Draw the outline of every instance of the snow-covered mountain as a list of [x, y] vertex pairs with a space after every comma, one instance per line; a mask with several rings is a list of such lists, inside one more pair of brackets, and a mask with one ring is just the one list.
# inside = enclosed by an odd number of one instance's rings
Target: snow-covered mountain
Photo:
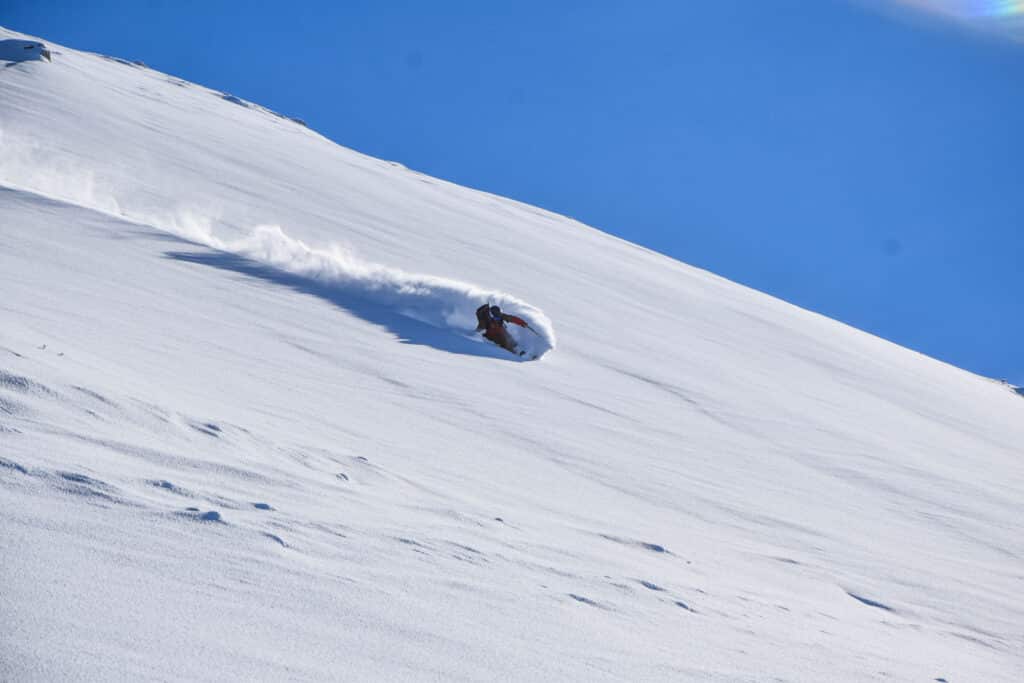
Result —
[[[1024, 674], [1024, 400], [1005, 387], [543, 210], [451, 184], [338, 146], [293, 119], [134, 63], [60, 47], [0, 31], [0, 680], [315, 680], [1018, 681]], [[532, 323], [519, 340], [542, 358], [528, 363], [474, 336], [474, 307], [491, 300]]]

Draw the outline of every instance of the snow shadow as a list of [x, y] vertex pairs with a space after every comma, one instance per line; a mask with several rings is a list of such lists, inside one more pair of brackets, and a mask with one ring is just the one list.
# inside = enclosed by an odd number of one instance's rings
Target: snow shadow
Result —
[[51, 53], [41, 42], [17, 39], [5, 39], [0, 41], [0, 61], [7, 62], [6, 67], [17, 63], [34, 60], [51, 60]]
[[347, 312], [386, 329], [397, 337], [401, 343], [427, 346], [452, 353], [479, 356], [522, 363], [520, 358], [492, 344], [469, 338], [450, 329], [443, 329], [401, 314], [393, 308], [376, 302], [356, 291], [281, 270], [234, 253], [218, 251], [204, 252], [166, 252], [167, 257], [176, 260], [230, 271], [285, 287], [297, 292], [321, 298]]
[[511, 295], [449, 278], [407, 272], [400, 269], [363, 260], [350, 250], [337, 245], [316, 249], [288, 235], [278, 225], [259, 226], [244, 238], [226, 241], [214, 235], [210, 226], [201, 221], [189, 220], [164, 229], [193, 244], [208, 247], [211, 253], [172, 253], [173, 258], [231, 270], [317, 296], [390, 329], [407, 342], [424, 344], [452, 352], [493, 356], [490, 349], [475, 338], [477, 324], [476, 309], [483, 304], [499, 305], [503, 310], [524, 320], [527, 328], [509, 325], [509, 332], [526, 359], [536, 359], [555, 348], [556, 342], [551, 322], [541, 310]]

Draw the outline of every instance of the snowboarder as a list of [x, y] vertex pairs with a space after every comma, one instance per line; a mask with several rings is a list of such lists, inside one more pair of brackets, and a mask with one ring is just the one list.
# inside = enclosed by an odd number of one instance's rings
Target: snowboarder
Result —
[[508, 332], [505, 326], [506, 321], [524, 327], [528, 327], [527, 323], [519, 317], [503, 313], [499, 306], [484, 304], [477, 309], [476, 313], [478, 321], [477, 331], [482, 333], [485, 338], [513, 353], [523, 355], [524, 351], [517, 351], [515, 341]]

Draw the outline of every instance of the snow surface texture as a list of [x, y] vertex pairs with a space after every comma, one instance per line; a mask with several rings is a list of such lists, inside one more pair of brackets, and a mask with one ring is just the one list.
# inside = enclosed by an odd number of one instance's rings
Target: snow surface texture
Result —
[[[0, 522], [0, 680], [369, 680], [1018, 681], [1024, 673], [1024, 464], [1024, 399], [1002, 386], [541, 210], [450, 184], [341, 148], [285, 116], [128, 62], [51, 45], [53, 58], [0, 65]], [[559, 348], [534, 364], [466, 336], [475, 301], [499, 293], [543, 326], [539, 305], [558, 323]]]

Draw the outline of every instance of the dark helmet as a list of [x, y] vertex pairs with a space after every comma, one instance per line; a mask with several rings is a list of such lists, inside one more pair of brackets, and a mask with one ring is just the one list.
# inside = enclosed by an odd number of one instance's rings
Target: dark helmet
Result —
[[500, 319], [502, 315], [500, 307], [496, 305], [492, 305], [489, 310], [492, 317], [496, 319]]

